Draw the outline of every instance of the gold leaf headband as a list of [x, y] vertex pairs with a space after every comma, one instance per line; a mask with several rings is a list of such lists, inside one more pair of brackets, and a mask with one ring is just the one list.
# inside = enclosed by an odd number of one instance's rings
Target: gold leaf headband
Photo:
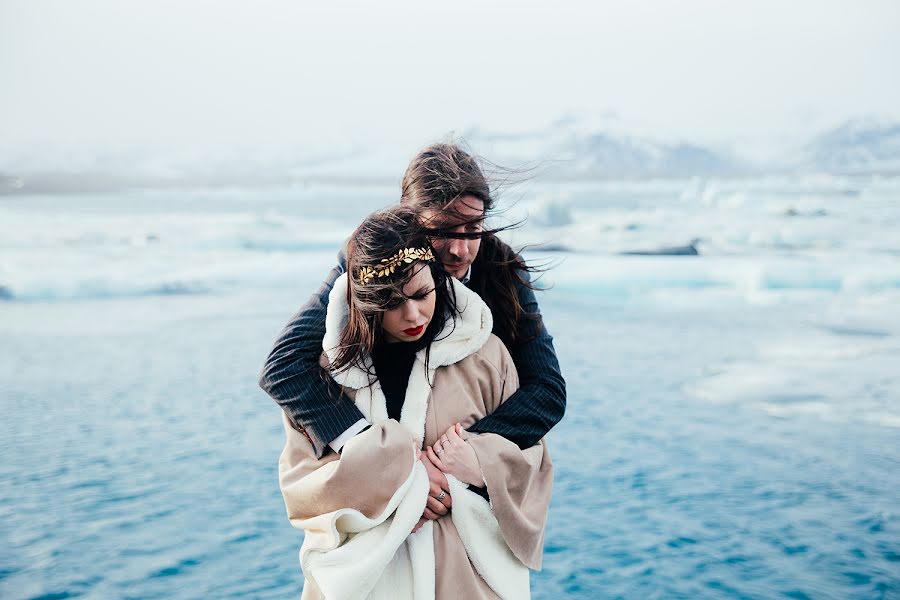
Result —
[[360, 268], [358, 274], [358, 278], [361, 284], [365, 285], [374, 278], [379, 278], [394, 273], [396, 267], [402, 264], [409, 264], [416, 261], [433, 262], [435, 259], [431, 248], [424, 248], [404, 248], [398, 251], [394, 256], [382, 260], [374, 266], [365, 266]]

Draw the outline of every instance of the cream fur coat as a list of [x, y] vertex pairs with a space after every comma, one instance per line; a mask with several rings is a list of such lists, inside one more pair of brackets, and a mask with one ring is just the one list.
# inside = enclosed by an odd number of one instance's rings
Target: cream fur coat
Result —
[[[330, 453], [318, 460], [306, 436], [284, 416], [287, 441], [279, 462], [280, 483], [291, 524], [306, 533], [299, 557], [305, 578], [303, 599], [353, 599], [529, 598], [529, 568], [540, 568], [544, 529], [552, 483], [552, 465], [543, 442], [524, 451], [497, 434], [463, 434], [476, 452], [491, 500], [491, 504], [448, 475], [453, 503], [452, 513], [409, 534], [424, 510], [430, 488], [424, 465], [415, 460], [416, 448], [434, 444], [446, 429], [458, 421], [465, 428], [494, 410], [518, 388], [518, 377], [506, 347], [492, 333], [492, 317], [482, 299], [455, 280], [451, 279], [462, 314], [432, 344], [427, 370], [422, 349], [412, 368], [399, 423], [388, 418], [385, 399], [377, 380], [372, 386], [365, 371], [354, 367], [333, 377], [353, 399], [372, 427], [349, 441], [340, 455]], [[338, 279], [331, 293], [326, 322], [323, 362], [333, 355], [339, 335], [347, 320], [347, 274]]]

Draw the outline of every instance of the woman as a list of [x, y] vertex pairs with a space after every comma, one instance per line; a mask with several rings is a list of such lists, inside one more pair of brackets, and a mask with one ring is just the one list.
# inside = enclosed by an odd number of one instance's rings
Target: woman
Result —
[[[340, 454], [329, 453], [319, 458], [302, 429], [284, 416], [287, 441], [279, 465], [281, 486], [292, 525], [306, 531], [300, 557], [305, 577], [304, 598], [521, 598], [529, 596], [528, 569], [540, 567], [544, 526], [552, 481], [552, 466], [543, 443], [524, 450], [497, 434], [469, 434], [463, 428], [492, 412], [519, 387], [514, 364], [502, 342], [492, 334], [493, 318], [482, 300], [445, 272], [412, 212], [396, 209], [369, 216], [352, 235], [347, 250], [347, 272], [336, 281], [329, 298], [322, 365], [355, 403], [372, 427], [346, 442]], [[453, 506], [449, 516], [417, 526], [429, 499], [429, 478], [419, 456], [422, 447], [447, 476]]]

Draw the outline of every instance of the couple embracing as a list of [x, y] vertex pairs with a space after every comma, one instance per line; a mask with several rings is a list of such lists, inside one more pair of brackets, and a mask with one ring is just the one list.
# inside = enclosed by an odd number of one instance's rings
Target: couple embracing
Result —
[[306, 533], [299, 557], [305, 578], [303, 598], [521, 598], [529, 596], [529, 569], [540, 568], [544, 530], [552, 484], [552, 465], [542, 437], [564, 416], [565, 388], [550, 336], [543, 325], [525, 261], [483, 225], [493, 205], [490, 186], [475, 158], [454, 144], [435, 144], [418, 153], [403, 176], [400, 206], [368, 216], [354, 232], [324, 285], [294, 317], [278, 338], [260, 377], [260, 386], [282, 406], [287, 441], [278, 464], [280, 482], [290, 522]]

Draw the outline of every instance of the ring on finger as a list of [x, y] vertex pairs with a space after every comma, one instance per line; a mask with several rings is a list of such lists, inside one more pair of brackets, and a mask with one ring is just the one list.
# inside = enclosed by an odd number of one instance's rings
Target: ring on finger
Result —
[[436, 500], [440, 501], [443, 500], [444, 497], [446, 497], [446, 492], [443, 490], [441, 490], [441, 492], [436, 498]]

